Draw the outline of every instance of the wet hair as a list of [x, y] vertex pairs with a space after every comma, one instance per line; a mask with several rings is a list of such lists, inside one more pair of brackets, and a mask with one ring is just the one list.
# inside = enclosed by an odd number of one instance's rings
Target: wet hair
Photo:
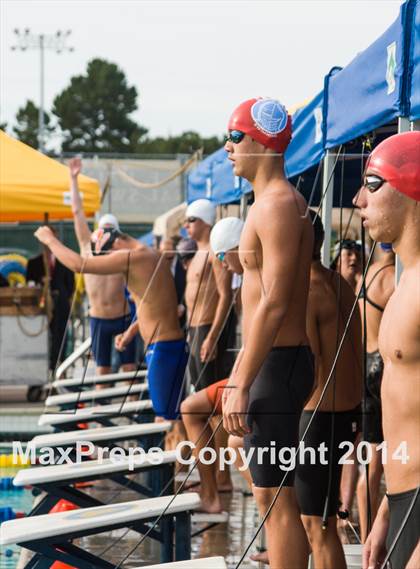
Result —
[[324, 238], [325, 234], [323, 225], [320, 216], [313, 210], [309, 208], [309, 213], [313, 227], [314, 231], [314, 238], [313, 251], [312, 258], [317, 261], [320, 257], [320, 251]]

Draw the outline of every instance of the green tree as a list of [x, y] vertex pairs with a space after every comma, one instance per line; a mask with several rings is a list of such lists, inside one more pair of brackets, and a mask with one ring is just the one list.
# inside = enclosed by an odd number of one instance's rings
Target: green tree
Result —
[[63, 137], [62, 150], [80, 152], [133, 152], [139, 140], [147, 133], [147, 129], [138, 125], [130, 118], [130, 114], [137, 109], [137, 89], [133, 86], [129, 86], [124, 72], [116, 65], [105, 60], [96, 58], [90, 61], [87, 66], [86, 74], [72, 77], [69, 86], [56, 97], [53, 104], [53, 113], [57, 116]]
[[[16, 124], [13, 128], [13, 132], [19, 140], [34, 148], [38, 148], [39, 107], [36, 106], [33, 101], [27, 100], [26, 104], [22, 107], [18, 109], [16, 116]], [[54, 130], [50, 125], [50, 115], [44, 111], [44, 139]]]
[[223, 146], [223, 140], [216, 137], [204, 138], [194, 131], [186, 131], [180, 135], [167, 138], [159, 137], [153, 139], [147, 138], [140, 141], [137, 146], [136, 152], [141, 153], [166, 154], [190, 154], [202, 147], [204, 154], [210, 154]]

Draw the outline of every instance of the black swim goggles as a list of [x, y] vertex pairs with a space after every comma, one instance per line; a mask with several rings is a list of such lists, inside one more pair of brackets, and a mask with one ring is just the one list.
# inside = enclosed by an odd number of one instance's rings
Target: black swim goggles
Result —
[[351, 250], [355, 250], [359, 252], [361, 251], [361, 244], [358, 242], [354, 240], [350, 239], [344, 239], [339, 246], [339, 248], [344, 249]]
[[365, 187], [369, 192], [373, 193], [377, 191], [382, 187], [385, 182], [386, 184], [386, 180], [374, 174], [368, 174], [363, 177], [363, 187]]
[[[113, 245], [116, 240], [121, 234], [119, 231], [113, 228], [104, 228], [96, 233], [96, 240], [91, 240], [91, 251], [94, 256], [103, 254], [108, 251], [111, 250]], [[101, 241], [104, 244], [100, 245]]]
[[244, 138], [246, 133], [243, 132], [239, 130], [233, 130], [231, 131], [230, 131], [226, 139], [226, 140], [235, 144], [239, 144], [243, 139]]

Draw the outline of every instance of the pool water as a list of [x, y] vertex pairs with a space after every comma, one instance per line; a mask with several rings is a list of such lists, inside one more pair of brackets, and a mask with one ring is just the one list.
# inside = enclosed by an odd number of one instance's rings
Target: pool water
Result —
[[[0, 508], [7, 507], [12, 508], [14, 512], [22, 512], [27, 513], [32, 509], [33, 497], [31, 490], [24, 489], [22, 490], [11, 490], [0, 490]], [[7, 546], [0, 551], [0, 569], [15, 569], [18, 561], [20, 548], [16, 546]], [[19, 469], [20, 468], [0, 468], [0, 478], [13, 478]]]

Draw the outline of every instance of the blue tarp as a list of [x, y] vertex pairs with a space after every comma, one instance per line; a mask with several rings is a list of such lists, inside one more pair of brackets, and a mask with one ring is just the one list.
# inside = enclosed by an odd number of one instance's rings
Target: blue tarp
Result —
[[187, 199], [188, 203], [200, 198], [206, 198], [221, 204], [234, 202], [240, 199], [241, 195], [251, 190], [250, 182], [234, 176], [231, 162], [227, 158], [227, 152], [222, 148], [210, 155], [204, 160], [189, 174], [187, 182]]
[[294, 113], [292, 118], [293, 132], [293, 136], [285, 155], [286, 174], [290, 178], [306, 170], [320, 161], [324, 155], [322, 123], [323, 125], [323, 105], [324, 97], [322, 91], [305, 106]]
[[363, 134], [389, 122], [400, 114], [402, 90], [404, 47], [404, 37], [401, 10], [398, 19], [388, 28], [384, 34], [343, 69], [330, 78], [328, 88], [328, 100], [326, 118], [326, 148], [331, 148], [352, 140]]
[[[313, 98], [309, 104], [295, 112], [293, 116], [293, 137], [285, 156], [287, 176], [291, 178], [307, 171], [322, 159], [326, 150], [351, 141], [401, 116], [409, 116], [411, 120], [420, 119], [420, 0], [408, 0], [401, 6], [398, 18], [379, 38], [342, 70], [335, 68], [325, 77], [324, 90]], [[249, 191], [250, 185], [242, 179], [241, 185], [235, 184], [232, 168], [221, 148], [205, 160], [188, 177], [188, 201], [206, 197], [220, 203], [227, 203], [238, 200], [241, 192]]]

